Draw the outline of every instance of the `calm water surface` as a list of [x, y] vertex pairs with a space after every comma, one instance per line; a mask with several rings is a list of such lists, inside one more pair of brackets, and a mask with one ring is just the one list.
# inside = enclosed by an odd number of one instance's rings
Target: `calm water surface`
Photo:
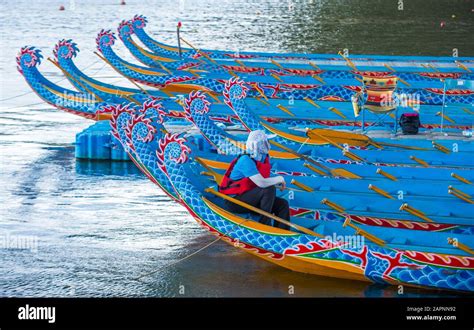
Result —
[[[259, 51], [335, 52], [346, 47], [353, 53], [451, 55], [452, 49], [457, 47], [460, 56], [474, 56], [472, 1], [457, 0], [445, 1], [405, 0], [403, 11], [397, 10], [397, 1], [237, 1], [171, 1], [127, 1], [127, 6], [118, 6], [119, 1], [50, 1], [0, 0], [0, 23], [0, 238], [36, 237], [38, 250], [0, 248], [0, 296], [67, 296], [180, 296], [179, 287], [184, 286], [184, 296], [288, 296], [288, 285], [295, 286], [295, 296], [397, 296], [396, 290], [363, 283], [325, 278], [295, 273], [261, 261], [220, 242], [182, 262], [176, 262], [216, 239], [197, 225], [182, 208], [173, 203], [131, 164], [76, 161], [74, 157], [74, 136], [92, 123], [83, 119], [62, 113], [43, 103], [29, 88], [15, 68], [15, 56], [21, 46], [32, 45], [42, 49], [45, 57], [52, 55], [52, 48], [60, 38], [73, 38], [81, 50], [76, 62], [86, 73], [104, 81], [126, 86], [126, 82], [93, 55], [96, 34], [102, 28], [116, 29], [121, 19], [129, 19], [135, 14], [144, 14], [150, 19], [147, 31], [161, 41], [175, 44], [174, 28], [178, 20], [183, 21], [183, 35], [199, 47]], [[64, 86], [69, 86], [59, 72], [46, 60], [39, 69], [50, 79]], [[441, 295], [436, 292], [409, 290], [407, 296]], [[115, 47], [120, 55], [133, 61], [122, 44]], [[154, 271], [152, 275], [136, 280], [137, 276]], [[61, 4], [66, 5], [66, 12], [57, 11]], [[446, 21], [446, 27], [440, 28], [440, 21]]]

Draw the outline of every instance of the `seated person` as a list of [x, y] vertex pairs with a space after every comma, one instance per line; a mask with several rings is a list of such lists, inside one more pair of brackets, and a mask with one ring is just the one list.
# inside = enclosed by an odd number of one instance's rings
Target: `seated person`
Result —
[[[246, 147], [248, 154], [239, 155], [230, 164], [219, 187], [219, 191], [224, 194], [230, 195], [234, 198], [284, 219], [290, 221], [289, 202], [282, 198], [276, 197], [276, 185], [280, 185], [280, 189], [284, 190], [286, 186], [285, 179], [281, 176], [270, 177], [271, 166], [269, 154], [270, 144], [265, 133], [260, 130], [250, 132], [247, 140]], [[274, 227], [290, 230], [289, 226], [261, 215], [260, 223], [269, 225], [273, 222]], [[226, 200], [227, 209], [232, 212], [239, 213], [248, 213], [250, 210]]]

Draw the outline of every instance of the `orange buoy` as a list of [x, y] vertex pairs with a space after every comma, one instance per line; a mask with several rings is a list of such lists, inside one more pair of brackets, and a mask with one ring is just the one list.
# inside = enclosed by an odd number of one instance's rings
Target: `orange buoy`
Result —
[[446, 22], [445, 21], [441, 21], [440, 26], [442, 28], [444, 28], [446, 26]]
[[62, 4], [59, 8], [60, 11], [64, 11], [65, 9], [65, 8]]

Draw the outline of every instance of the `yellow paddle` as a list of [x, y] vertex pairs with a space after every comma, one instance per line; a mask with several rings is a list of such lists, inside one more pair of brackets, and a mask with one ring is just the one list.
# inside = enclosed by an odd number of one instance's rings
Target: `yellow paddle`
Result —
[[192, 44], [181, 37], [180, 38], [181, 42], [182, 41], [192, 48], [197, 52], [203, 56], [211, 62], [217, 65], [216, 61], [211, 58], [205, 53], [193, 46]]
[[370, 240], [378, 245], [383, 246], [386, 244], [385, 241], [371, 234], [357, 226], [351, 223], [351, 219], [348, 217], [346, 217], [345, 222], [344, 220], [343, 227], [344, 227], [348, 226], [352, 228], [356, 231], [356, 234], [359, 234]]
[[221, 182], [223, 178], [223, 175], [220, 174], [213, 169], [209, 166], [199, 157], [195, 157], [194, 159], [209, 172], [207, 172], [210, 176], [214, 177], [215, 182], [219, 185]]
[[79, 81], [71, 75], [60, 66], [57, 61], [53, 60], [49, 57], [46, 59], [52, 63], [63, 72], [66, 76], [68, 78], [72, 80], [78, 84], [89, 93], [93, 95], [94, 95], [99, 102], [103, 102], [103, 100], [100, 96], [95, 93], [92, 92]]
[[299, 231], [312, 236], [323, 238], [324, 236], [311, 230], [299, 225], [290, 222], [286, 220], [248, 204], [239, 200], [229, 196], [221, 193], [217, 191], [212, 188], [206, 188], [205, 191], [214, 195], [220, 197], [233, 203], [243, 207], [251, 211], [272, 219], [278, 222], [289, 226]]
[[403, 145], [384, 142], [376, 142], [368, 136], [360, 134], [327, 129], [311, 129], [307, 131], [307, 135], [311, 138], [318, 139], [322, 136], [328, 138], [337, 143], [346, 143], [353, 146], [366, 146], [371, 145], [382, 150], [382, 146], [388, 146], [406, 149], [413, 150], [423, 150], [427, 151], [432, 149], [418, 147], [414, 146], [407, 146]]

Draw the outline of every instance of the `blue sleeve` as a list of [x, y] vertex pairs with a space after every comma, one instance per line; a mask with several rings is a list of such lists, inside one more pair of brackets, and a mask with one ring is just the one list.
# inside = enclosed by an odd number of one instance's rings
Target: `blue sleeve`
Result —
[[246, 177], [250, 177], [259, 173], [256, 164], [249, 156], [245, 155], [241, 156], [234, 166], [234, 167], [230, 175], [230, 179], [236, 181], [234, 180], [239, 180], [244, 178]]

